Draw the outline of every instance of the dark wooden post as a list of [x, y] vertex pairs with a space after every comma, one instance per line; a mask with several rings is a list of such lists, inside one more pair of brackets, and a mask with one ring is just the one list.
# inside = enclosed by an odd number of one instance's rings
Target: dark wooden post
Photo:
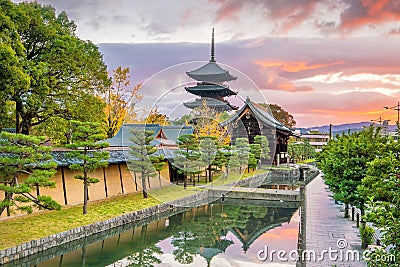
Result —
[[104, 181], [105, 193], [106, 197], [108, 197], [108, 191], [107, 187], [106, 172], [105, 167], [103, 167], [103, 177]]
[[357, 213], [356, 216], [356, 227], [358, 228], [359, 227], [360, 219], [359, 213]]
[[122, 175], [120, 163], [118, 163], [119, 174], [120, 178], [120, 182], [121, 186], [122, 194], [124, 194], [124, 189]]
[[63, 188], [64, 202], [66, 206], [67, 204], [67, 200], [66, 185], [65, 178], [64, 169], [65, 168], [61, 167], [61, 171], [62, 181]]

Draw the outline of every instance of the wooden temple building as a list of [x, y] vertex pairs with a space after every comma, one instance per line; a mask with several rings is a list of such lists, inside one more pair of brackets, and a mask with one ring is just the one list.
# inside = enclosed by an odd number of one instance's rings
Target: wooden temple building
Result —
[[287, 148], [289, 137], [293, 134], [292, 130], [281, 123], [276, 119], [274, 117], [269, 110], [259, 105], [247, 98], [242, 108], [227, 120], [221, 123], [221, 125], [227, 127], [233, 144], [236, 138], [248, 138], [250, 144], [254, 143], [254, 137], [258, 135], [262, 135], [267, 137], [269, 141], [271, 156], [275, 164], [284, 163], [286, 162]]
[[236, 94], [238, 93], [233, 91], [224, 83], [236, 80], [237, 78], [229, 73], [229, 72], [218, 65], [215, 59], [214, 38], [214, 28], [212, 31], [211, 54], [211, 58], [207, 64], [195, 70], [186, 73], [189, 77], [197, 81], [197, 85], [190, 87], [185, 87], [185, 90], [190, 93], [200, 97], [191, 102], [184, 103], [185, 107], [192, 109], [202, 106], [204, 101], [206, 102], [207, 106], [212, 108], [219, 112], [228, 111], [237, 109], [237, 107], [231, 105], [225, 98]]

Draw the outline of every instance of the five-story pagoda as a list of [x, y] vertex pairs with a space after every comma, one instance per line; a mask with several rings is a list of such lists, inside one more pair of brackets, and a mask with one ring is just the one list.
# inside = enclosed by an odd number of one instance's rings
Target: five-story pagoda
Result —
[[237, 107], [233, 106], [223, 98], [225, 97], [238, 94], [223, 83], [235, 80], [238, 78], [229, 73], [229, 71], [225, 70], [217, 64], [215, 60], [214, 39], [214, 27], [212, 30], [211, 57], [210, 61], [205, 65], [195, 70], [186, 73], [191, 78], [198, 81], [197, 85], [192, 87], [185, 87], [186, 92], [199, 96], [195, 101], [184, 103], [187, 108], [193, 109], [202, 106], [204, 100], [207, 106], [214, 109], [219, 112], [234, 110], [238, 109]]

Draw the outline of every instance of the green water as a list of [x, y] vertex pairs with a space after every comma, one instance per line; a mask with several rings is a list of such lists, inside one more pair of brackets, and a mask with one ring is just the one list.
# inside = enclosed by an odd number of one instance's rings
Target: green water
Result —
[[[279, 264], [279, 266], [295, 266], [294, 262], [280, 262], [260, 261], [257, 256], [257, 252], [266, 246], [270, 249], [290, 251], [296, 249], [298, 229], [298, 214], [296, 208], [267, 207], [265, 203], [252, 201], [251, 205], [246, 205], [245, 201], [237, 201], [229, 204], [217, 203], [200, 206], [185, 211], [141, 226], [133, 226], [125, 231], [103, 240], [92, 243], [82, 241], [76, 250], [64, 253], [59, 251], [49, 260], [38, 263], [38, 259], [31, 261], [39, 267], [60, 266], [219, 266], [262, 266]], [[18, 263], [13, 266], [31, 266]]]

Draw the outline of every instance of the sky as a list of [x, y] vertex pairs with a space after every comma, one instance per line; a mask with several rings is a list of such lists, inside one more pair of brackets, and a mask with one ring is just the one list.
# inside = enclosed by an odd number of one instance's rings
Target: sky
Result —
[[151, 107], [158, 106], [159, 110], [174, 118], [190, 111], [183, 109], [183, 102], [195, 98], [184, 91], [184, 87], [194, 83], [184, 74], [207, 62], [210, 57], [211, 28], [215, 27], [216, 60], [239, 79], [229, 84], [231, 89], [238, 92], [238, 96], [227, 99], [239, 107], [247, 96], [255, 102], [276, 103], [294, 115], [298, 127], [306, 127], [383, 119], [389, 119], [392, 125], [397, 119], [397, 112], [383, 107], [394, 107], [398, 103], [400, 92], [400, 0], [252, 0], [188, 0], [184, 1], [172, 0], [159, 1], [153, 0], [38, 0], [43, 4], [50, 4], [55, 7], [57, 12], [66, 11], [70, 19], [74, 20], [77, 26], [77, 36], [98, 44], [110, 72], [118, 66], [129, 67], [131, 71], [132, 83], [143, 83], [144, 102]]

